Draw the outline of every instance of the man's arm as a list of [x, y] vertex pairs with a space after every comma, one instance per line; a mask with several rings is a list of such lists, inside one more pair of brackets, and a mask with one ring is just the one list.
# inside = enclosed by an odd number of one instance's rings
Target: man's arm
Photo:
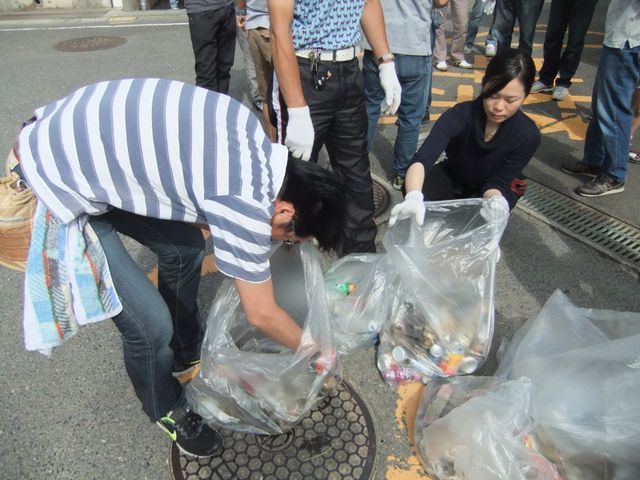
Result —
[[383, 12], [379, 0], [366, 0], [365, 3], [361, 20], [361, 26], [365, 36], [369, 44], [372, 48], [375, 58], [379, 58], [390, 51], [387, 40]]
[[295, 0], [268, 0], [270, 27], [270, 42], [272, 53], [272, 58], [280, 89], [288, 108], [302, 107], [307, 105], [301, 86], [299, 70], [294, 48], [291, 26], [293, 17]]
[[302, 330], [290, 316], [276, 304], [271, 280], [260, 283], [251, 283], [236, 279], [235, 284], [249, 323], [276, 342], [293, 351], [297, 350], [302, 337]]

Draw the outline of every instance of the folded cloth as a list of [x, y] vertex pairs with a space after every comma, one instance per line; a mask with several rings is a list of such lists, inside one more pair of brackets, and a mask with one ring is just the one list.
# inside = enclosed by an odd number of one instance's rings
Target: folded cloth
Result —
[[32, 237], [27, 260], [24, 293], [24, 340], [26, 350], [36, 350], [48, 355], [57, 346], [77, 332], [79, 326], [111, 318], [121, 312], [122, 307], [113, 284], [104, 252], [97, 236], [87, 221], [87, 216], [80, 217], [69, 224], [63, 224], [39, 201], [33, 223]]

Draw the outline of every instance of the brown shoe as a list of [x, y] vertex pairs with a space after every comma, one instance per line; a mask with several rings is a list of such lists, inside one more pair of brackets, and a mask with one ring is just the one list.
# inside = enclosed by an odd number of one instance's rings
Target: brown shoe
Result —
[[617, 181], [605, 174], [601, 174], [583, 185], [577, 188], [576, 191], [579, 195], [586, 197], [597, 197], [624, 192], [624, 182]]
[[601, 172], [601, 168], [599, 167], [583, 163], [582, 161], [573, 161], [561, 165], [561, 168], [564, 172], [575, 175], [582, 175], [590, 177], [597, 177]]

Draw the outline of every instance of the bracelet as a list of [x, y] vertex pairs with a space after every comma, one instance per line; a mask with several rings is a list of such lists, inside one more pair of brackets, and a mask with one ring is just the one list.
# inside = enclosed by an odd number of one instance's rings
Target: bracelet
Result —
[[378, 65], [385, 63], [389, 61], [393, 61], [394, 57], [393, 53], [389, 52], [387, 53], [386, 53], [380, 57], [378, 57], [377, 61]]
[[235, 11], [236, 16], [246, 16], [247, 14], [247, 9], [245, 8], [236, 8]]

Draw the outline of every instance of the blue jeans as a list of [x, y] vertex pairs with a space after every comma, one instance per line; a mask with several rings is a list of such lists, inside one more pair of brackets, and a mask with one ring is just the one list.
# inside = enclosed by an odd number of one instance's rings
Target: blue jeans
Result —
[[514, 26], [517, 18], [519, 26], [519, 40], [518, 51], [519, 51], [531, 57], [536, 26], [544, 1], [545, 0], [497, 0], [494, 13], [494, 17], [487, 40], [488, 43], [493, 43], [489, 37], [497, 43], [497, 51], [501, 52], [511, 48], [511, 43]]
[[[395, 54], [395, 67], [402, 89], [401, 103], [397, 113], [398, 119], [398, 127], [394, 150], [394, 173], [404, 178], [407, 169], [416, 151], [420, 125], [427, 107], [427, 99], [430, 88], [431, 56], [420, 56]], [[365, 82], [365, 96], [368, 120], [368, 144], [371, 145], [374, 137], [381, 106], [385, 95], [380, 83], [377, 63], [371, 51], [366, 51], [363, 60], [363, 71]]]
[[[556, 85], [570, 87], [572, 78], [576, 72], [579, 65], [586, 35], [598, 0], [552, 0], [550, 8], [549, 19], [544, 41], [543, 56], [544, 62], [539, 74], [539, 80], [547, 85], [553, 85], [554, 81]], [[562, 52], [563, 42], [568, 28], [568, 35], [566, 48]], [[555, 79], [559, 73], [559, 79]]]
[[481, 21], [484, 14], [484, 4], [483, 0], [475, 0], [475, 1], [470, 11], [465, 42], [465, 47], [471, 49], [473, 45], [478, 32]]
[[626, 181], [630, 132], [633, 113], [631, 106], [632, 96], [640, 81], [640, 45], [630, 49], [628, 41], [622, 49], [611, 48], [603, 45], [592, 94], [592, 107], [593, 115], [586, 133], [583, 163], [601, 167], [603, 172], [615, 180], [622, 182]]
[[[144, 412], [154, 421], [185, 401], [182, 386], [172, 375], [174, 362], [185, 362], [200, 358], [200, 348], [202, 340], [202, 324], [197, 305], [197, 296], [205, 247], [204, 237], [199, 229], [185, 223], [161, 220], [139, 216], [116, 209], [99, 216], [92, 216], [89, 221], [99, 238], [107, 259], [116, 289], [124, 310], [113, 319], [122, 336], [125, 367]], [[151, 283], [144, 272], [131, 257], [121, 241], [118, 232], [130, 237], [151, 249], [158, 257], [158, 289]]]

